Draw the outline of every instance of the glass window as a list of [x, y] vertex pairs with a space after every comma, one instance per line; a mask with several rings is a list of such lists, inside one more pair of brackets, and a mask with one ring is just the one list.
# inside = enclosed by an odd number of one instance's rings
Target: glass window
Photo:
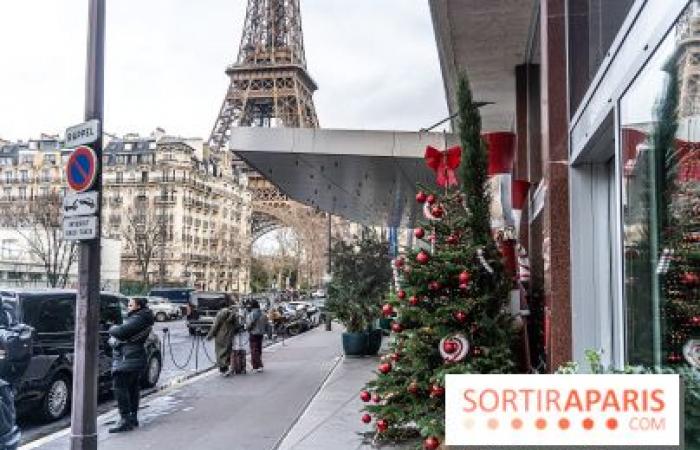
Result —
[[48, 333], [73, 332], [75, 323], [75, 297], [71, 295], [65, 296], [34, 296], [23, 299], [22, 304], [24, 322], [33, 327], [40, 333]]
[[568, 61], [571, 68], [576, 70], [569, 70], [569, 77], [571, 97], [571, 115], [574, 114], [607, 54], [609, 49], [635, 0], [568, 0], [567, 14], [569, 49]]
[[694, 13], [697, 8], [689, 8], [681, 17], [621, 100], [621, 142], [623, 170], [624, 274], [627, 362], [632, 364], [661, 365], [685, 364], [684, 347], [694, 339], [700, 339], [700, 215], [700, 97], [700, 79], [696, 75], [696, 55], [700, 50], [700, 15]]
[[107, 295], [101, 295], [101, 300], [100, 323], [105, 327], [121, 324], [122, 322], [125, 311], [125, 305], [121, 304], [124, 302], [118, 297]]

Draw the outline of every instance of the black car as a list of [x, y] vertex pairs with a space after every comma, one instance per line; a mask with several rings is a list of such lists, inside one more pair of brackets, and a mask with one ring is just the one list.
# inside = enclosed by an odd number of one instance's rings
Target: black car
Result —
[[235, 303], [234, 297], [227, 293], [213, 292], [192, 292], [189, 306], [189, 313], [187, 316], [187, 325], [190, 335], [205, 334], [212, 328], [216, 314], [222, 309], [230, 306]]
[[[46, 420], [56, 420], [68, 412], [71, 402], [76, 296], [75, 290], [0, 290], [0, 364], [0, 376], [12, 384], [16, 393], [15, 399], [19, 413], [36, 412]], [[127, 297], [112, 293], [101, 293], [99, 363], [99, 390], [106, 394], [111, 388], [111, 366], [112, 350], [108, 343], [110, 325], [121, 324], [126, 312]], [[152, 332], [146, 343], [148, 363], [141, 380], [144, 386], [155, 386], [160, 375], [162, 360], [159, 338]]]
[[188, 314], [188, 306], [191, 299], [191, 294], [196, 290], [193, 288], [180, 288], [160, 287], [156, 287], [149, 290], [148, 296], [161, 297], [170, 300], [170, 302], [179, 306], [182, 314], [184, 316]]

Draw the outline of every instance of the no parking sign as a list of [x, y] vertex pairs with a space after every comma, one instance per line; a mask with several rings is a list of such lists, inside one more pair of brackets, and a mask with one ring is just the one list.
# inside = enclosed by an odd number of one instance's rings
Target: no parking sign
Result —
[[85, 192], [93, 187], [96, 177], [98, 160], [95, 152], [89, 146], [79, 146], [71, 154], [66, 165], [66, 174], [68, 183], [71, 189], [77, 192]]

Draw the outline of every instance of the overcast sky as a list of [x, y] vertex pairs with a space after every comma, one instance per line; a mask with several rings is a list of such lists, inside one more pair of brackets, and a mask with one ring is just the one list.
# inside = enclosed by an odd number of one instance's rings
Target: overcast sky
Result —
[[[158, 125], [171, 134], [207, 138], [229, 83], [223, 69], [236, 58], [247, 0], [108, 0], [105, 117], [105, 131], [119, 134], [134, 132], [148, 134]], [[427, 0], [301, 0], [308, 69], [320, 88], [314, 98], [321, 126], [327, 128], [354, 128], [418, 130], [447, 116], [443, 87]], [[82, 121], [87, 0], [0, 0], [0, 138], [14, 140], [38, 137], [41, 132], [62, 134], [65, 127]]]

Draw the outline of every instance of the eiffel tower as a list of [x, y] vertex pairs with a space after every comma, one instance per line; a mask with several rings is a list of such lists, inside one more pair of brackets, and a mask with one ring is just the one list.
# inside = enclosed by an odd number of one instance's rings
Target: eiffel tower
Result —
[[[214, 152], [227, 150], [232, 129], [236, 127], [293, 127], [312, 128], [319, 127], [312, 96], [317, 87], [307, 70], [302, 30], [299, 0], [248, 0], [244, 27], [237, 59], [235, 63], [227, 67], [226, 73], [230, 78], [230, 84], [208, 142], [209, 148]], [[253, 200], [252, 211], [252, 240], [283, 224], [285, 217], [289, 217], [289, 209], [303, 206], [288, 199], [273, 185], [253, 170], [246, 168]], [[237, 158], [233, 163], [245, 167], [244, 162]]]

